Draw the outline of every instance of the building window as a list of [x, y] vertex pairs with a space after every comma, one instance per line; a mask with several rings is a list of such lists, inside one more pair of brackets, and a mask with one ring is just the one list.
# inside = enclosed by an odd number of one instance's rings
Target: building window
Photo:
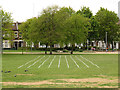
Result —
[[8, 46], [8, 42], [6, 40], [5, 42], [5, 48], [9, 47]]
[[16, 24], [12, 24], [13, 28], [15, 25]]
[[14, 37], [17, 38], [18, 38], [18, 32], [16, 30], [14, 33]]

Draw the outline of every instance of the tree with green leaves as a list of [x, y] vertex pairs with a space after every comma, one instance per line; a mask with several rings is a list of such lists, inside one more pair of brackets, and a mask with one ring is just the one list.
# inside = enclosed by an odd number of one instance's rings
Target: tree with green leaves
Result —
[[106, 34], [107, 31], [108, 44], [111, 44], [109, 43], [113, 44], [113, 41], [116, 41], [117, 34], [119, 29], [118, 28], [118, 24], [117, 23], [119, 19], [117, 16], [117, 14], [115, 12], [107, 10], [108, 9], [100, 8], [100, 10], [96, 13], [95, 17], [97, 21], [98, 21], [100, 26], [98, 30], [99, 34], [99, 38], [104, 41], [107, 41], [105, 40], [106, 36], [105, 38]]
[[43, 10], [42, 14], [39, 18], [38, 16], [38, 20], [40, 21], [38, 32], [40, 33], [42, 40], [41, 41], [47, 45], [45, 46], [49, 45], [50, 47], [50, 54], [52, 54], [52, 49], [53, 45], [59, 43], [61, 35], [60, 29], [58, 25], [58, 21], [56, 20], [58, 20], [56, 16], [57, 11], [58, 13], [59, 7], [57, 6], [51, 6], [53, 7], [49, 7]]
[[12, 26], [13, 20], [11, 14], [11, 13], [4, 11], [0, 6], [0, 14], [1, 18], [0, 16], [1, 20], [1, 24], [2, 26], [1, 30], [2, 28], [3, 40], [9, 40], [9, 41], [11, 44], [12, 46], [12, 41], [14, 38], [14, 34], [12, 30]]
[[60, 38], [60, 44], [59, 42], [60, 46], [64, 47], [62, 46], [65, 45], [67, 46], [69, 42], [68, 41], [65, 34], [65, 21], [69, 18], [70, 18], [72, 14], [75, 14], [75, 11], [70, 7], [64, 7], [60, 8], [60, 9], [56, 14], [57, 26], [60, 32], [61, 32], [60, 35], [61, 33]]
[[95, 41], [99, 40], [99, 32], [98, 31], [99, 27], [99, 23], [96, 19], [95, 16], [92, 16], [90, 19], [91, 28], [90, 29], [88, 33], [88, 40], [91, 41]]
[[[84, 7], [81, 7], [81, 9], [76, 12], [77, 14], [80, 14], [83, 15], [84, 17], [89, 18], [89, 22], [91, 22], [91, 20], [94, 20], [90, 18], [93, 17], [93, 14], [89, 7], [85, 7], [85, 6]], [[89, 30], [88, 32], [88, 37], [87, 38], [89, 40], [89, 42], [92, 42], [90, 41], [91, 39], [90, 39], [91, 37], [90, 38], [91, 34], [92, 34], [93, 30], [92, 30], [92, 25], [91, 25], [91, 28], [88, 27]], [[85, 49], [85, 45], [87, 47], [89, 46], [87, 45], [88, 43], [87, 43], [87, 40], [84, 42], [83, 46], [84, 46]], [[92, 21], [93, 22], [93, 21]], [[91, 23], [92, 24], [92, 23]]]
[[83, 7], [75, 13], [80, 14], [84, 16], [84, 17], [91, 18], [93, 16], [92, 11], [88, 8], [90, 7]]
[[32, 49], [32, 42], [35, 43], [37, 42], [37, 39], [35, 33], [37, 33], [32, 31], [34, 30], [33, 23], [35, 22], [36, 18], [33, 18], [29, 19], [21, 24], [19, 27], [20, 31], [22, 34], [22, 38], [26, 43], [27, 41], [27, 45], [31, 46], [31, 51]]
[[49, 29], [48, 25], [49, 27], [49, 23], [47, 23], [48, 21], [47, 20], [47, 16], [43, 14], [40, 16], [39, 16], [33, 24], [32, 26], [34, 27], [33, 32], [32, 30], [33, 34], [35, 32], [36, 37], [35, 35], [36, 39], [41, 43], [39, 44], [45, 44], [46, 45], [45, 54], [47, 54], [47, 50], [48, 44], [49, 43], [48, 40], [49, 40], [47, 32], [48, 28]]
[[72, 16], [65, 21], [65, 24], [66, 28], [65, 26], [66, 31], [65, 31], [67, 39], [72, 46], [71, 54], [73, 54], [73, 49], [75, 45], [75, 43], [79, 44], [84, 42], [85, 41], [88, 34], [88, 26], [90, 26], [89, 21], [89, 19], [84, 17], [85, 16], [83, 16], [79, 14], [73, 14]]

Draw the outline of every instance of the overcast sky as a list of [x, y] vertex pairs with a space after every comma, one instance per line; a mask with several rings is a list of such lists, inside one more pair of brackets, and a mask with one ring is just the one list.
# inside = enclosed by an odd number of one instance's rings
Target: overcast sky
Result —
[[0, 0], [0, 6], [2, 6], [2, 7], [5, 11], [10, 12], [12, 13], [12, 17], [14, 20], [15, 21], [21, 22], [26, 20], [32, 17], [35, 17], [39, 15], [43, 9], [49, 6], [56, 5], [60, 6], [60, 7], [64, 6], [69, 7], [69, 6], [73, 8], [76, 12], [78, 10], [83, 6], [90, 7], [90, 9], [93, 13], [95, 16], [96, 12], [100, 9], [100, 7], [108, 8], [106, 9], [113, 11], [118, 14], [118, 1], [120, 1], [120, 0]]

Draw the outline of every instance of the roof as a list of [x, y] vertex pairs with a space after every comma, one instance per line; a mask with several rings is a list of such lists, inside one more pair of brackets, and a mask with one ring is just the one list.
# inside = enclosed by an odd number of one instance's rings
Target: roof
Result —
[[18, 25], [22, 24], [18, 22], [15, 23], [13, 23], [13, 25], [12, 30], [16, 30], [14, 31], [18, 30]]

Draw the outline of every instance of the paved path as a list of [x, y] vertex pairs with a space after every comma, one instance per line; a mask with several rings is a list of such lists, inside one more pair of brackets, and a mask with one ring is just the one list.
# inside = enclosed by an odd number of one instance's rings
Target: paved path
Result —
[[[74, 52], [74, 54], [120, 54], [120, 50], [118, 53], [118, 51], [112, 52], [99, 52], [93, 51], [95, 52]], [[23, 54], [44, 54], [44, 52], [23, 52]], [[3, 52], [3, 54], [22, 54], [22, 52]], [[71, 54], [69, 53], [61, 53], [53, 52], [53, 54]], [[49, 53], [48, 52], [48, 54], [49, 54]]]

